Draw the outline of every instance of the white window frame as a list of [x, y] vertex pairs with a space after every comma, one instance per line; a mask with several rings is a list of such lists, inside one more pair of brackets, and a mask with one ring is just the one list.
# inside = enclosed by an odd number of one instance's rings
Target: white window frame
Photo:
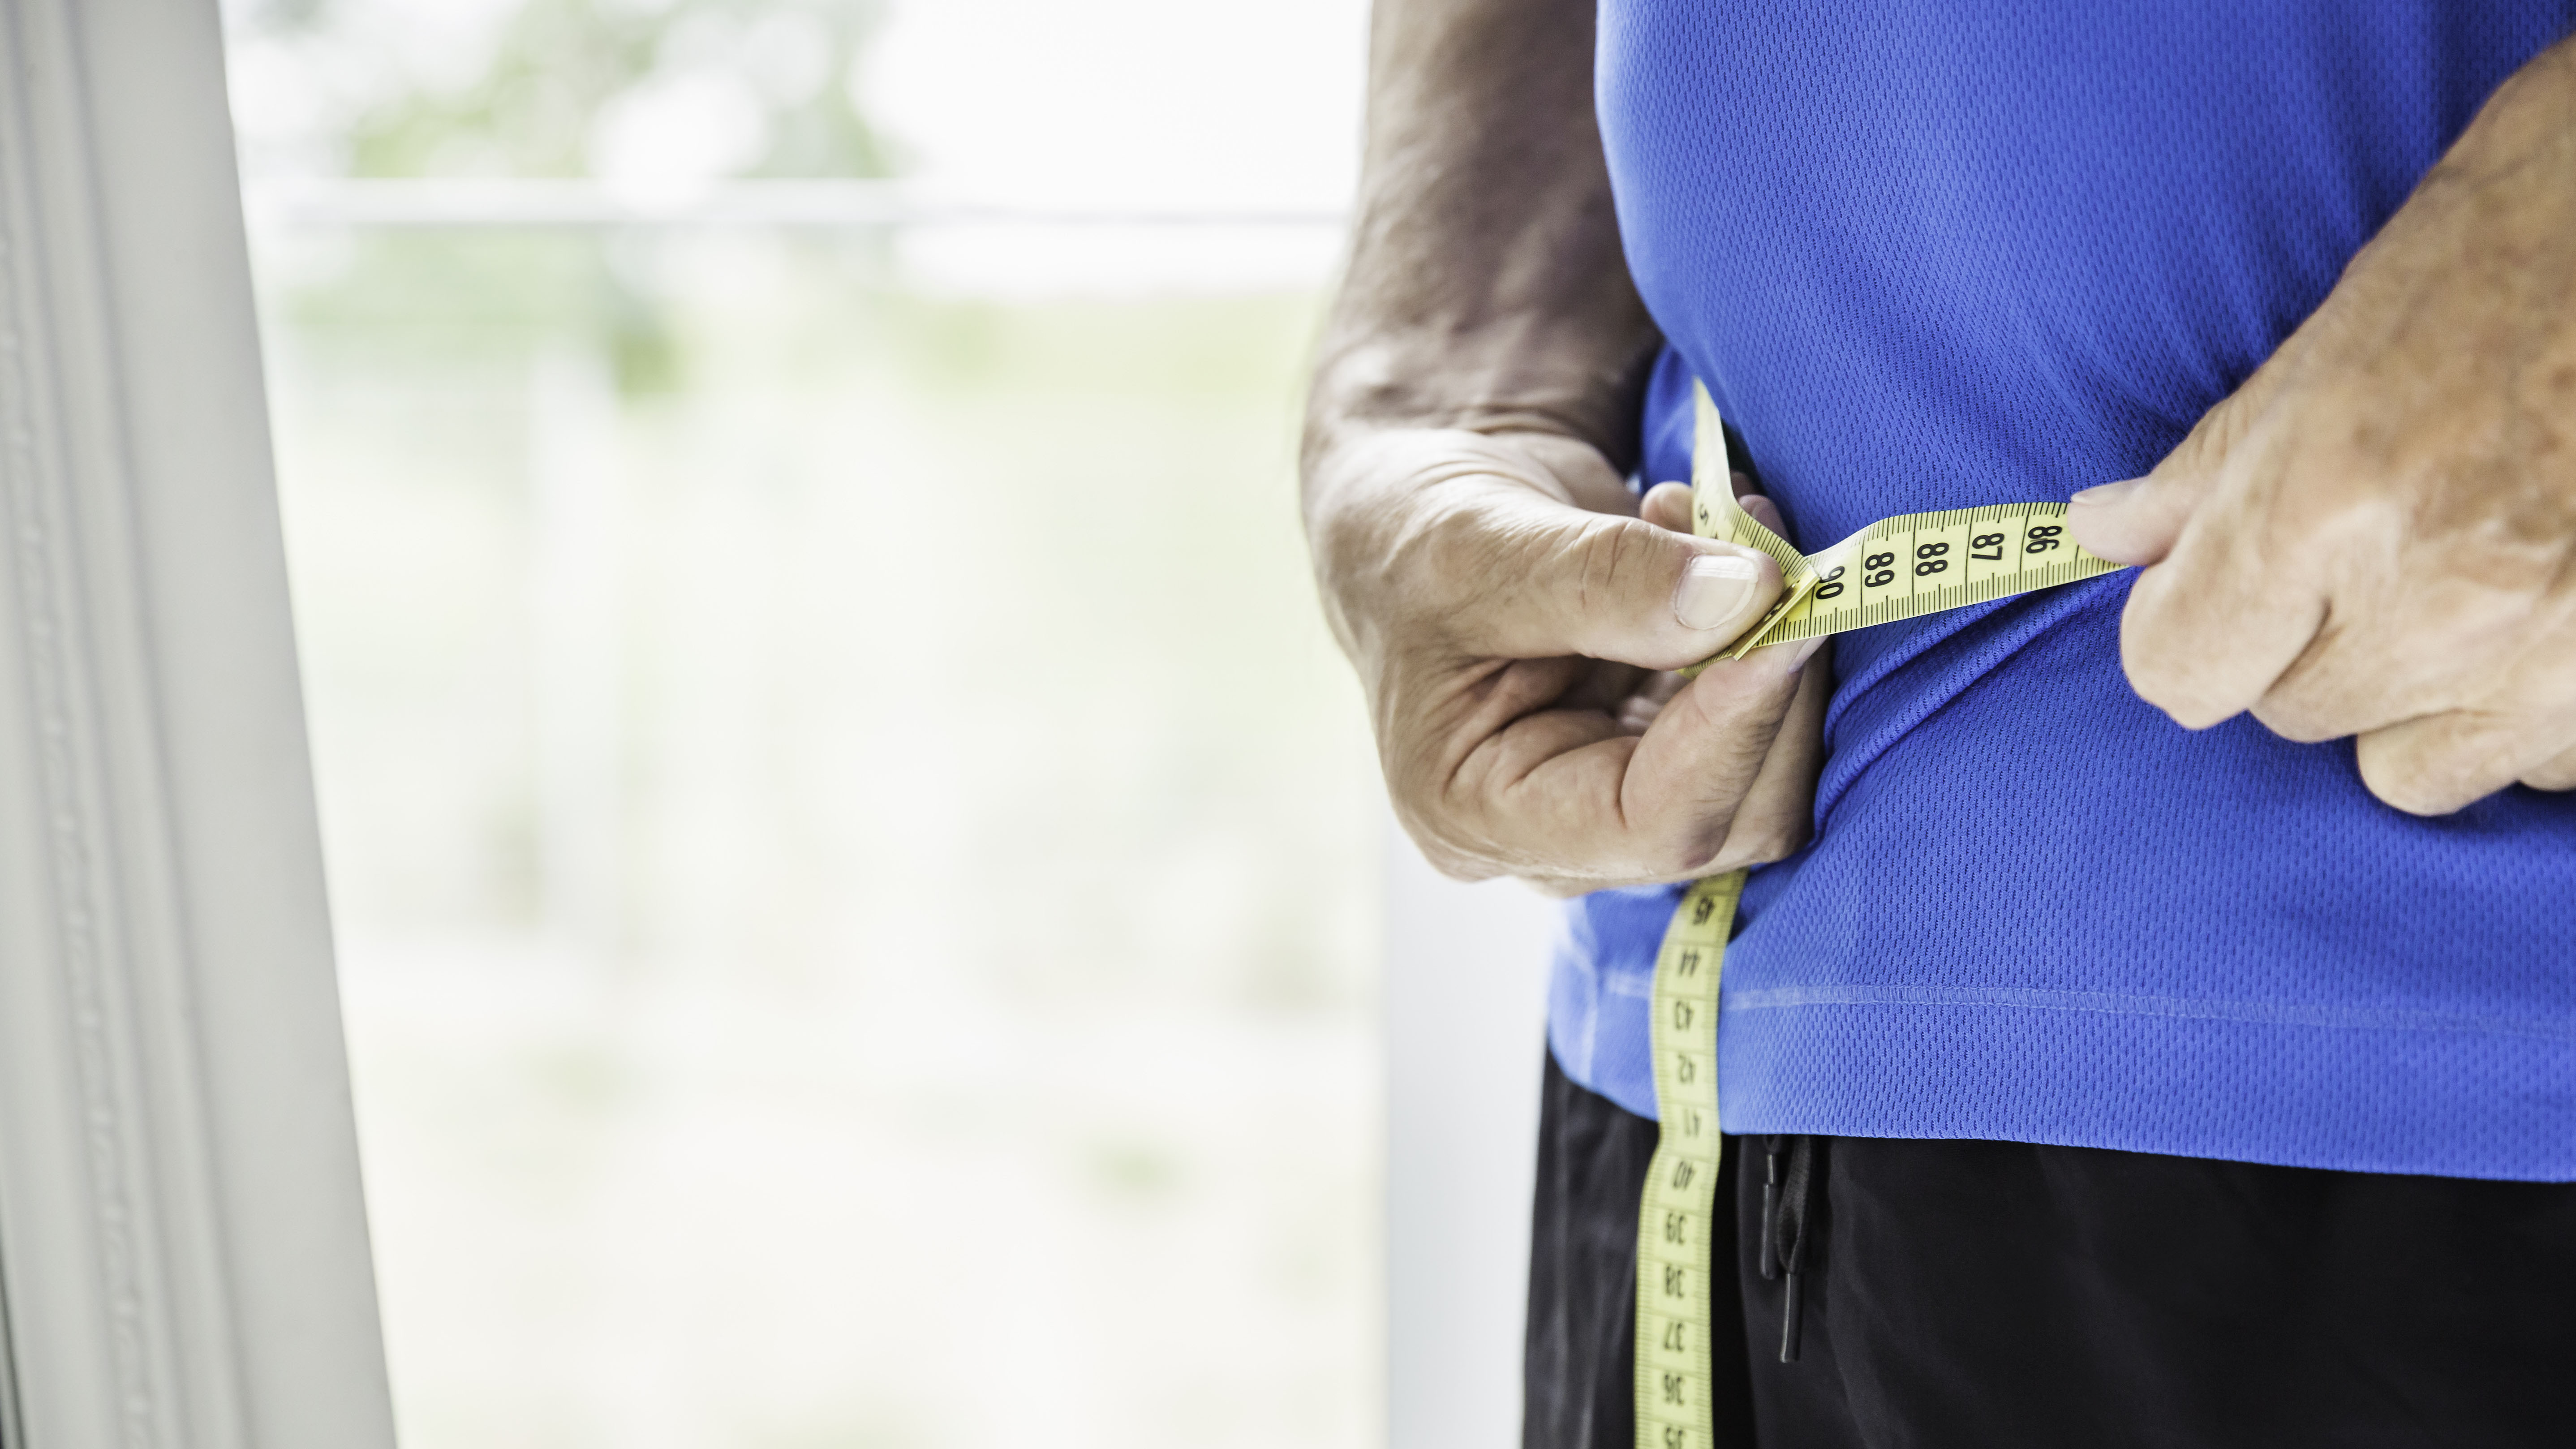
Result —
[[1389, 1449], [1449, 1449], [1519, 1443], [1532, 1207], [1544, 1062], [1548, 957], [1558, 929], [1558, 906], [1517, 880], [1464, 885], [1440, 878], [1398, 828], [1387, 815], [1385, 1005], [1387, 1146], [1386, 1235]]
[[1, 1433], [14, 1449], [389, 1449], [393, 1439], [338, 1006], [215, 4], [210, 0], [0, 0], [0, 1286], [5, 1286], [9, 1384]]

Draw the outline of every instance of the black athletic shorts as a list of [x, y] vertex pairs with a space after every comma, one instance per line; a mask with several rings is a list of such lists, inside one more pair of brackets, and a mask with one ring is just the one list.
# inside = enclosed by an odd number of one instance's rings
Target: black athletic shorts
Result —
[[[2102, 1150], [1974, 1141], [1729, 1137], [1719, 1192], [1736, 1202], [1736, 1273], [1718, 1273], [1719, 1444], [1774, 1449], [2019, 1449], [2028, 1446], [2290, 1449], [2294, 1446], [2576, 1446], [2576, 1187], [2286, 1168]], [[1633, 1278], [1639, 1197], [1657, 1127], [1566, 1079], [1550, 1060], [1544, 1092], [1525, 1371], [1525, 1449], [1632, 1449]], [[1792, 1254], [1802, 1265], [1795, 1362], [1781, 1362], [1787, 1277], [1777, 1267]], [[1770, 1242], [1763, 1241], [1765, 1177], [1775, 1175]]]

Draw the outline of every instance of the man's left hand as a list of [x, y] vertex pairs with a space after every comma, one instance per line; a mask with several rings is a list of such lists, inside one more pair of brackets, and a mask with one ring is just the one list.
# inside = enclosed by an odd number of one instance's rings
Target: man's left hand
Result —
[[2357, 735], [2361, 778], [2380, 800], [2417, 814], [2445, 814], [2517, 781], [2542, 789], [2576, 788], [2576, 41], [2546, 52], [2505, 85], [2303, 326], [2149, 476], [2077, 494], [2069, 521], [2078, 540], [2104, 558], [2145, 565], [2123, 616], [2123, 662], [2138, 693], [2187, 727], [2204, 728], [2247, 710], [2280, 736], [2305, 742]]

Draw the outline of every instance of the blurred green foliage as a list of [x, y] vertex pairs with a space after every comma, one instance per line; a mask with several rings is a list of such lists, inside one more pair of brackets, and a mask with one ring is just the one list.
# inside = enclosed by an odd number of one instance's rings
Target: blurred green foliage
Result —
[[[764, 762], [723, 804], [761, 817], [758, 841], [833, 840], [845, 853], [815, 886], [812, 853], [782, 853], [749, 911], [719, 935], [791, 977], [844, 920], [907, 921], [923, 902], [974, 899], [994, 862], [1046, 863], [1023, 887], [1056, 926], [1049, 952], [920, 925], [955, 971], [1038, 996], [1123, 990], [1289, 1013], [1342, 1012], [1366, 989], [1350, 914], [1375, 858], [1349, 844], [1369, 784], [1349, 677], [1314, 614], [1291, 488], [1296, 381], [1314, 329], [1314, 295], [1024, 301], [929, 295], [849, 274], [820, 244], [717, 236], [670, 244], [655, 287], [687, 375], [668, 393], [625, 396], [597, 447], [627, 503], [638, 699], [730, 700], [782, 731], [720, 754]], [[530, 594], [512, 579], [533, 526], [547, 395], [530, 385], [548, 323], [512, 315], [508, 294], [449, 311], [422, 293], [378, 284], [278, 320], [280, 440], [310, 664], [347, 721], [365, 717], [371, 758], [438, 759], [526, 706], [492, 699], [519, 690]], [[336, 845], [347, 907], [369, 921], [525, 929], [544, 890], [520, 748], [496, 739], [494, 763], [414, 799], [420, 775], [369, 768], [324, 729], [335, 819], [408, 821], [403, 831], [344, 829]], [[646, 786], [704, 743], [660, 708], [641, 713], [624, 745], [637, 762], [638, 870], [726, 824], [695, 797]], [[762, 561], [704, 600], [661, 571], [731, 535]], [[665, 914], [690, 890], [685, 875], [637, 891], [630, 941], [647, 954], [681, 952]], [[431, 276], [456, 238], [388, 238], [379, 259]], [[696, 658], [687, 621], [720, 611], [737, 622], [715, 653]], [[449, 618], [455, 633], [389, 647], [406, 620]], [[579, 260], [526, 242], [523, 265], [570, 270]], [[903, 800], [938, 799], [935, 844]]]
[[[240, 0], [228, 15], [234, 43], [326, 41], [378, 61], [340, 95], [334, 148], [344, 173], [359, 178], [484, 177], [549, 178], [593, 175], [621, 110], [661, 109], [661, 130], [720, 127], [731, 140], [715, 149], [720, 176], [875, 178], [889, 173], [887, 149], [862, 113], [855, 92], [859, 59], [880, 17], [880, 0], [520, 0], [494, 13], [476, 65], [464, 68], [395, 64], [380, 53], [400, 42], [377, 0]], [[622, 393], [664, 394], [681, 384], [686, 360], [648, 278], [649, 244], [602, 248], [593, 239], [540, 235], [442, 237], [426, 247], [379, 235], [354, 238], [335, 274], [295, 287], [286, 310], [325, 326], [396, 314], [442, 319], [410, 344], [517, 354], [571, 340], [606, 353]], [[871, 238], [841, 248], [868, 257], [882, 249]]]
[[[1318, 620], [1295, 516], [1295, 396], [1322, 300], [1309, 289], [963, 296], [910, 281], [881, 233], [342, 228], [258, 234], [281, 487], [403, 1441], [420, 1449], [867, 1449], [1053, 1440], [1155, 1449], [1372, 1443], [1376, 1431], [1375, 896], [1382, 825], [1357, 686]], [[635, 178], [699, 116], [735, 128], [714, 176], [881, 176], [895, 166], [851, 82], [878, 8], [857, 0], [227, 0], [254, 176]], [[1035, 1374], [991, 1383], [985, 1305], [1003, 1301], [1049, 1351]], [[1225, 1335], [1201, 1330], [1208, 1301], [1231, 1306]]]
[[[348, 238], [336, 264], [271, 291], [270, 311], [301, 329], [362, 347], [394, 345], [389, 329], [399, 329], [399, 346], [421, 363], [512, 363], [564, 346], [605, 355], [620, 393], [632, 397], [666, 394], [686, 384], [689, 360], [667, 302], [652, 282], [656, 241], [642, 236], [603, 246], [599, 238], [578, 233], [369, 233]], [[850, 245], [870, 252], [879, 248], [863, 239]]]
[[[593, 174], [599, 123], [615, 108], [685, 84], [717, 89], [747, 123], [748, 143], [726, 173], [740, 176], [873, 177], [890, 173], [888, 153], [855, 94], [858, 61], [880, 18], [879, 0], [523, 0], [502, 13], [480, 67], [461, 84], [426, 77], [396, 64], [374, 72], [392, 78], [360, 99], [339, 125], [347, 174], [368, 178], [452, 175], [571, 177]], [[369, 0], [239, 0], [230, 18], [237, 39], [331, 34], [369, 9]]]

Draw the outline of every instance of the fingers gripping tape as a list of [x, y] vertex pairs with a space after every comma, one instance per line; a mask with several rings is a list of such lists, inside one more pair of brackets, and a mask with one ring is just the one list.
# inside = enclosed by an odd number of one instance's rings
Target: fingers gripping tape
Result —
[[[1716, 1054], [1720, 974], [1744, 874], [1737, 872], [1696, 882], [1684, 896], [1659, 951], [1653, 987], [1651, 1041], [1660, 1132], [1640, 1207], [1636, 1294], [1635, 1413], [1637, 1449], [1714, 1449], [1711, 1272], [1733, 1272], [1733, 1253], [1720, 1254], [1716, 1184], [1722, 1154]], [[1720, 416], [1705, 388], [1698, 389], [1693, 499], [1694, 533], [1761, 550], [1780, 565], [1785, 589], [1769, 613], [1716, 658], [1740, 659], [1752, 650], [1936, 612], [2110, 573], [2125, 567], [2084, 551], [2067, 531], [2063, 503], [2017, 503], [1899, 516], [1875, 522], [1820, 553], [1805, 556], [1739, 507], [1734, 495]]]
[[1923, 615], [2110, 573], [2124, 567], [2083, 550], [2066, 530], [2064, 503], [2012, 503], [1898, 516], [1874, 522], [1829, 548], [1807, 557], [1743, 510], [1734, 496], [1719, 413], [1704, 387], [1698, 388], [1693, 495], [1694, 533], [1761, 550], [1780, 564], [1785, 588], [1772, 610], [1716, 658], [1739, 659], [1755, 649]]

